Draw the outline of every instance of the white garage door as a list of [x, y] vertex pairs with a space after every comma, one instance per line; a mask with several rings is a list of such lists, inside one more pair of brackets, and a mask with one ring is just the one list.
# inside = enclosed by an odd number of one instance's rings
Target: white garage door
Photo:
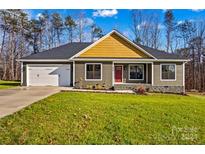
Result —
[[46, 64], [48, 65], [43, 64], [39, 65], [29, 65], [28, 68], [28, 78], [27, 76], [28, 81], [28, 85], [33, 86], [70, 86], [70, 75], [71, 77], [70, 70], [70, 65], [68, 64], [64, 65], [60, 65]]

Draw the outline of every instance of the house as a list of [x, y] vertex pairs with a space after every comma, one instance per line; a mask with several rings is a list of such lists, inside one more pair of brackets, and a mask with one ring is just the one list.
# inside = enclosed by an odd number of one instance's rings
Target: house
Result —
[[115, 89], [131, 89], [139, 86], [143, 86], [151, 91], [160, 92], [168, 92], [179, 93], [184, 92], [185, 86], [185, 64], [188, 60], [176, 54], [171, 54], [134, 43], [117, 31], [115, 29], [94, 43], [86, 43], [82, 42], [70, 43], [42, 52], [24, 57], [20, 59], [22, 71], [21, 84], [25, 86], [72, 86], [76, 88], [89, 88], [95, 86], [102, 87], [106, 89], [114, 88]]

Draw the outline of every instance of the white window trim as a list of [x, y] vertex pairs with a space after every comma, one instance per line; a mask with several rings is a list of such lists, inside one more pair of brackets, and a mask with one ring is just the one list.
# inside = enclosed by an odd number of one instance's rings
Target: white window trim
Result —
[[[85, 73], [84, 71], [85, 75], [85, 81], [102, 81], [102, 70], [103, 68], [102, 67], [102, 63], [85, 63]], [[87, 75], [86, 71], [87, 73], [87, 65], [96, 65], [96, 64], [101, 66], [101, 77], [100, 75], [101, 78], [99, 79], [87, 79], [86, 73]]]
[[[175, 63], [161, 63], [160, 66], [160, 81], [176, 81], [176, 76], [177, 72], [176, 65]], [[162, 65], [174, 65], [175, 71], [175, 79], [162, 79]]]
[[[143, 81], [144, 79], [144, 64], [129, 64], [129, 68], [128, 69], [129, 71], [128, 72], [129, 80], [136, 81]], [[130, 66], [137, 66], [135, 65], [139, 65], [143, 66], [143, 73], [142, 76], [143, 74], [142, 79], [130, 79]]]
[[[117, 84], [122, 84], [123, 83], [123, 79], [124, 67], [123, 65], [115, 65], [114, 68], [114, 83]], [[115, 82], [115, 66], [121, 66], [122, 68], [122, 82]]]

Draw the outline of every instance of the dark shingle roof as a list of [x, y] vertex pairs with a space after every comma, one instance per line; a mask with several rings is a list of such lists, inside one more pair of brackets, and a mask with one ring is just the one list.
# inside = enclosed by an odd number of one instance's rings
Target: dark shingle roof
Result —
[[168, 53], [162, 50], [159, 50], [152, 48], [139, 44], [136, 44], [147, 52], [151, 54], [153, 56], [158, 59], [186, 59], [186, 58], [178, 54], [172, 53]]
[[[93, 43], [83, 42], [73, 42], [75, 43], [70, 43], [48, 50], [27, 56], [20, 59], [52, 59], [50, 60], [57, 59], [68, 59], [70, 58], [79, 52], [87, 47]], [[169, 53], [166, 52], [161, 50], [157, 50], [140, 44], [136, 44], [140, 47], [153, 56], [158, 59], [187, 59], [183, 57], [181, 55]]]
[[87, 47], [91, 44], [93, 43], [80, 42], [82, 43], [78, 42], [73, 42], [75, 43], [69, 43], [58, 47], [52, 48], [52, 49], [41, 52], [24, 57], [21, 59], [68, 59], [70, 58], [79, 52]]

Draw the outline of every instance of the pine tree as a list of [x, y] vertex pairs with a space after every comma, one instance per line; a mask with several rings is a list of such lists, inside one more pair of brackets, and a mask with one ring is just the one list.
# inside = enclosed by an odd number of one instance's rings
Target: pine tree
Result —
[[55, 36], [57, 37], [57, 45], [58, 47], [61, 43], [61, 38], [60, 40], [63, 30], [63, 20], [59, 13], [53, 13], [52, 16], [51, 22], [53, 27], [54, 35]]
[[33, 49], [33, 53], [35, 53], [39, 52], [40, 44], [40, 36], [42, 32], [41, 25], [39, 21], [40, 20], [33, 19], [30, 21], [29, 28], [29, 29], [27, 33], [26, 34], [26, 38], [29, 43], [32, 47]]
[[97, 24], [93, 24], [91, 27], [91, 42], [95, 42], [93, 41], [97, 38], [101, 38], [103, 35], [102, 29], [98, 26], [95, 25]]
[[69, 39], [68, 37], [69, 42], [71, 42], [72, 44], [73, 38], [73, 32], [75, 29], [77, 25], [74, 20], [73, 20], [71, 16], [67, 16], [65, 19], [65, 23], [64, 21], [65, 26], [68, 31]]

